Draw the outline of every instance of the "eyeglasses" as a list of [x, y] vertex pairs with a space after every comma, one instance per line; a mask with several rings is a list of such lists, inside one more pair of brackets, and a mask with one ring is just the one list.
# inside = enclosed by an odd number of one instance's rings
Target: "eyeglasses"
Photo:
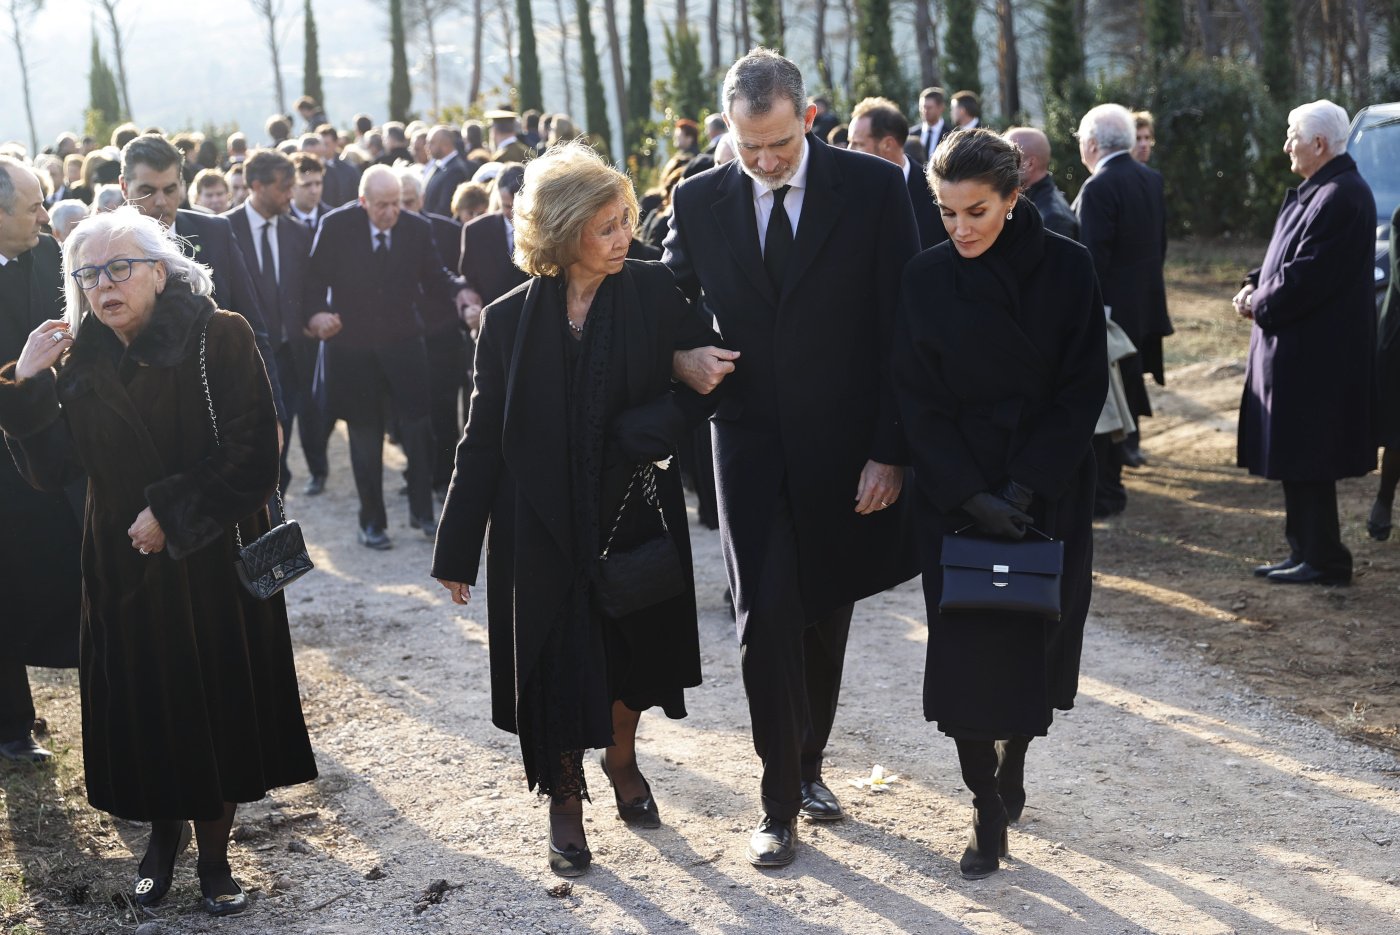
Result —
[[105, 272], [110, 282], [114, 284], [130, 280], [135, 263], [158, 263], [158, 260], [147, 258], [118, 258], [101, 265], [93, 265], [80, 268], [69, 273], [83, 290], [91, 290], [97, 287], [101, 274]]

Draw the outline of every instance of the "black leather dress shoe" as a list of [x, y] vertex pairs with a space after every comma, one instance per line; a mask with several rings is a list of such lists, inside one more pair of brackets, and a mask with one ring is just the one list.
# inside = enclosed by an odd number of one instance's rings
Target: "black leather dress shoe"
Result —
[[50, 751], [39, 745], [30, 733], [29, 734], [22, 738], [6, 742], [0, 744], [0, 760], [19, 762], [41, 763], [50, 760], [53, 755]]
[[820, 780], [804, 781], [801, 785], [802, 804], [799, 812], [803, 817], [818, 821], [833, 821], [842, 819], [844, 815], [842, 808], [830, 788]]
[[361, 545], [377, 550], [386, 550], [392, 548], [392, 542], [383, 530], [373, 526], [368, 526], [360, 529], [358, 533], [358, 539]]
[[1328, 573], [1324, 572], [1305, 562], [1301, 562], [1293, 567], [1272, 572], [1267, 575], [1267, 579], [1272, 583], [1285, 584], [1316, 584], [1328, 586], [1346, 585], [1350, 584], [1351, 576]]
[[752, 865], [762, 868], [771, 868], [785, 866], [791, 863], [795, 859], [797, 841], [794, 823], [790, 821], [781, 821], [765, 815], [751, 836], [747, 849], [747, 858]]
[[1252, 573], [1257, 577], [1268, 577], [1274, 572], [1287, 570], [1295, 567], [1301, 563], [1301, 560], [1290, 557], [1274, 563], [1257, 566]]
[[410, 519], [409, 524], [411, 528], [421, 530], [428, 539], [435, 539], [437, 528], [437, 520], [430, 517], [418, 517], [410, 515]]
[[325, 489], [326, 478], [321, 475], [313, 475], [306, 483], [303, 489], [304, 495], [311, 496], [316, 496], [322, 494]]

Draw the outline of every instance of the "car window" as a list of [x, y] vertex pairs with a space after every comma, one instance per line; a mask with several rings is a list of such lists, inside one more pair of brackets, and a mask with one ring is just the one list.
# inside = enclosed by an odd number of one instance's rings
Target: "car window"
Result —
[[1378, 223], [1387, 225], [1400, 200], [1400, 115], [1363, 115], [1362, 120], [1352, 132], [1347, 151], [1356, 162], [1361, 173], [1372, 189], [1376, 202]]

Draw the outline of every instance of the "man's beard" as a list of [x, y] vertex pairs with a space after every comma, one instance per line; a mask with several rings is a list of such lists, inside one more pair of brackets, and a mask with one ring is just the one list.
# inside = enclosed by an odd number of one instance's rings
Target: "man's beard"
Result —
[[790, 182], [797, 170], [797, 165], [790, 165], [782, 174], [775, 176], [764, 176], [758, 173], [756, 169], [751, 169], [740, 157], [738, 161], [742, 171], [752, 179], [771, 191], [775, 191]]

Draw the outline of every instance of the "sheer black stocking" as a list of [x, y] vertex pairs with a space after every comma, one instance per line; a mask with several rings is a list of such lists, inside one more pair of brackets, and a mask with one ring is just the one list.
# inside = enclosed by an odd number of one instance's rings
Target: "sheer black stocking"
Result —
[[155, 878], [164, 876], [176, 857], [185, 822], [178, 820], [163, 820], [152, 822], [147, 849], [139, 865], [138, 876], [145, 878]]
[[227, 857], [227, 848], [236, 810], [236, 803], [224, 803], [224, 813], [220, 818], [208, 821], [195, 821], [195, 831], [199, 853], [197, 868], [202, 890], [205, 896], [211, 898], [223, 895], [234, 896], [241, 891], [233, 879]]
[[637, 804], [647, 797], [648, 791], [636, 759], [636, 734], [641, 713], [631, 710], [620, 700], [614, 702], [612, 707], [613, 745], [605, 750], [605, 758], [607, 773], [616, 790], [618, 799], [625, 804]]
[[561, 774], [559, 784], [552, 795], [549, 813], [551, 841], [555, 848], [563, 851], [587, 848], [586, 837], [584, 832], [582, 803], [587, 794], [583, 781], [582, 751], [568, 751], [561, 758]]

